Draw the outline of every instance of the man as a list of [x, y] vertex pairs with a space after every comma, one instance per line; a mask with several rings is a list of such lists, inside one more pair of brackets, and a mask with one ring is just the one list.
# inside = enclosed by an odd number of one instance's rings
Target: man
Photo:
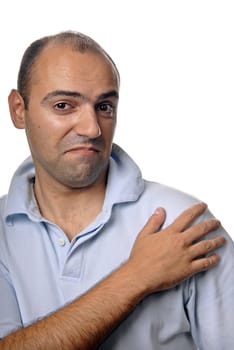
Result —
[[[23, 350], [49, 350], [96, 349], [100, 344], [100, 349], [124, 350], [153, 349], [231, 349], [234, 344], [234, 338], [232, 326], [234, 306], [234, 247], [231, 239], [207, 210], [206, 205], [187, 195], [171, 188], [143, 180], [137, 166], [121, 148], [112, 144], [116, 121], [120, 78], [115, 64], [105, 51], [93, 40], [81, 34], [68, 32], [40, 39], [32, 44], [26, 51], [20, 67], [17, 90], [12, 90], [9, 96], [9, 104], [12, 121], [17, 128], [25, 129], [32, 157], [24, 161], [13, 176], [8, 195], [1, 199], [0, 262], [0, 349]], [[219, 247], [219, 255], [212, 251]]]

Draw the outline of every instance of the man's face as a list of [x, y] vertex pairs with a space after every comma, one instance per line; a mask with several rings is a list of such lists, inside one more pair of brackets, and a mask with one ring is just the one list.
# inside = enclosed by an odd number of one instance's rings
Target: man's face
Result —
[[36, 168], [36, 175], [40, 181], [56, 181], [63, 185], [74, 188], [79, 188], [89, 186], [100, 181], [104, 181], [108, 165], [116, 121], [119, 84], [115, 71], [109, 61], [101, 55], [89, 51], [82, 53], [72, 50], [66, 46], [57, 44], [44, 49], [37, 60], [34, 67], [29, 92], [29, 104], [25, 114], [25, 128], [29, 144]]

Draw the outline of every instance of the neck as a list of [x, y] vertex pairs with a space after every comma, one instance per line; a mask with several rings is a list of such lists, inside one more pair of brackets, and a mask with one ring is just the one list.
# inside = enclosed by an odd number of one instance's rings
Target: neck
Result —
[[93, 221], [102, 209], [105, 195], [106, 184], [105, 183], [105, 179], [91, 186], [83, 188], [69, 188], [57, 183], [55, 187], [45, 182], [41, 183], [39, 178], [36, 177], [34, 190], [36, 199], [41, 213], [43, 217], [61, 228], [70, 240], [80, 232]]

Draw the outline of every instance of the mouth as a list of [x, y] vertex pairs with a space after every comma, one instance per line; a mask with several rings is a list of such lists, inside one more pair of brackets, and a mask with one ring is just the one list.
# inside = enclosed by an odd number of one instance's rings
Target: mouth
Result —
[[65, 151], [65, 153], [75, 154], [82, 155], [87, 155], [87, 156], [99, 153], [102, 150], [92, 145], [77, 145]]

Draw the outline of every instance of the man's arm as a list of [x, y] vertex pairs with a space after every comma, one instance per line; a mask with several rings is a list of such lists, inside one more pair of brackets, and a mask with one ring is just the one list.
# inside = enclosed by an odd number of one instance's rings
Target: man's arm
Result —
[[193, 243], [208, 233], [217, 229], [220, 225], [218, 221], [213, 219], [189, 227], [191, 223], [205, 211], [206, 206], [200, 203], [185, 211], [167, 228], [155, 234], [159, 230], [165, 218], [165, 213], [163, 209], [159, 209], [151, 217], [136, 239], [128, 261], [109, 276], [75, 301], [47, 317], [25, 328], [12, 333], [0, 341], [0, 350], [89, 350], [96, 349], [106, 338], [147, 294], [172, 287], [196, 273], [207, 269], [217, 264], [219, 260], [217, 253], [205, 258], [197, 258], [208, 253], [224, 244], [224, 238], [218, 237], [196, 243]]

